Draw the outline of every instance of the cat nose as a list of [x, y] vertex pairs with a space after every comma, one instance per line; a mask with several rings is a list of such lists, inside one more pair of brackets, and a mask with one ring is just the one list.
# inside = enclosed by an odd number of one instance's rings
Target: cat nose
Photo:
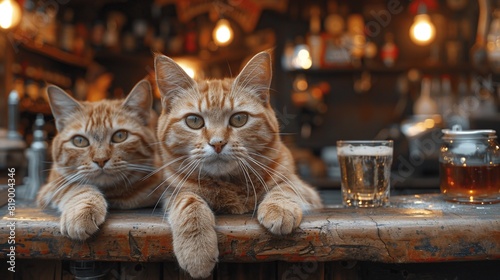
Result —
[[223, 148], [227, 143], [227, 141], [223, 140], [211, 140], [209, 144], [213, 147], [216, 153], [221, 153], [221, 152]]
[[96, 158], [98, 159], [93, 159], [93, 162], [97, 164], [100, 168], [103, 168], [105, 164], [109, 161], [109, 158]]

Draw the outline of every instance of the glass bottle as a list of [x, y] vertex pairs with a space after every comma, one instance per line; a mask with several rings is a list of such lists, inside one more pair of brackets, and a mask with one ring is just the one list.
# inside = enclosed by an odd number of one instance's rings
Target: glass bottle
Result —
[[321, 12], [319, 6], [313, 6], [310, 12], [311, 16], [309, 28], [310, 32], [307, 38], [307, 43], [309, 47], [311, 56], [312, 64], [311, 68], [315, 69], [320, 67], [321, 63], [321, 54], [323, 45], [322, 40], [320, 33], [321, 29], [321, 23], [320, 14]]
[[387, 33], [385, 37], [385, 43], [383, 46], [381, 50], [381, 58], [383, 62], [387, 67], [391, 67], [394, 66], [399, 54], [399, 50], [395, 43], [394, 42], [394, 37], [392, 33]]
[[441, 192], [445, 200], [456, 202], [486, 204], [500, 202], [500, 149], [495, 130], [461, 130], [457, 125], [452, 129], [443, 129], [443, 134], [439, 160], [440, 170], [440, 186]]
[[72, 52], [74, 48], [75, 36], [75, 28], [73, 24], [74, 13], [72, 9], [68, 9], [64, 11], [63, 20], [62, 24], [61, 25], [60, 40], [59, 44], [60, 48], [66, 51], [71, 52]]

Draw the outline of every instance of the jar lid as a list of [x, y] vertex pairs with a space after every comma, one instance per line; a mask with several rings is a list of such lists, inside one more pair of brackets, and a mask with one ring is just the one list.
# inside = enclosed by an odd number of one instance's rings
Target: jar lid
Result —
[[461, 139], [470, 139], [491, 138], [497, 138], [495, 130], [488, 129], [480, 130], [463, 130], [445, 129], [441, 130], [444, 135], [443, 135], [442, 139], [446, 140]]

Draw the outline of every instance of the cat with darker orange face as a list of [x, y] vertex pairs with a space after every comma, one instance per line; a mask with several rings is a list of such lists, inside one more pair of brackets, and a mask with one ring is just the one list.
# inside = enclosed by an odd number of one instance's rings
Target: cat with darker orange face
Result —
[[109, 208], [129, 209], [156, 205], [162, 192], [157, 188], [161, 181], [161, 174], [151, 173], [158, 168], [158, 154], [155, 148], [157, 142], [154, 126], [155, 122], [152, 110], [152, 96], [150, 83], [144, 80], [138, 83], [125, 100], [103, 100], [95, 102], [79, 102], [61, 89], [53, 85], [47, 88], [51, 109], [55, 119], [58, 132], [52, 143], [52, 153], [53, 163], [47, 182], [41, 189], [37, 197], [37, 204], [42, 207], [51, 206], [60, 212], [60, 230], [63, 235], [76, 240], [85, 240], [95, 233], [104, 222]]
[[160, 55], [155, 56], [155, 68], [157, 84], [162, 96], [162, 113], [158, 121], [159, 149], [165, 181], [164, 202], [172, 230], [174, 252], [181, 267], [195, 278], [209, 276], [218, 259], [218, 247], [214, 213], [242, 214], [256, 211], [259, 222], [272, 233], [278, 235], [289, 234], [301, 224], [303, 211], [322, 207], [319, 195], [314, 189], [298, 178], [294, 169], [294, 162], [291, 154], [280, 138], [278, 121], [270, 104], [271, 60], [269, 52], [261, 52], [251, 59], [236, 78], [232, 79], [194, 81], [176, 62], [166, 56]]

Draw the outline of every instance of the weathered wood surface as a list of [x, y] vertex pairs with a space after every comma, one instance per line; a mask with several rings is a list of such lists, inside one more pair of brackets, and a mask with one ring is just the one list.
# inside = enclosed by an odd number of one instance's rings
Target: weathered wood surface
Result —
[[[300, 228], [290, 235], [278, 237], [267, 232], [252, 215], [230, 215], [217, 217], [217, 228], [221, 262], [248, 262], [281, 260], [293, 262], [353, 260], [393, 263], [435, 262], [477, 260], [500, 260], [500, 205], [466, 205], [444, 202], [438, 194], [418, 196], [401, 196], [391, 198], [391, 207], [368, 209], [349, 209], [333, 207], [305, 215]], [[97, 235], [85, 242], [74, 242], [60, 235], [57, 212], [32, 208], [17, 208], [15, 216], [9, 217], [4, 206], [0, 213], [3, 217], [0, 227], [0, 257], [5, 259], [10, 247], [7, 242], [9, 235], [9, 223], [15, 221], [16, 258], [128, 261], [174, 261], [171, 243], [171, 231], [160, 210], [145, 209], [130, 211], [113, 211]]]

